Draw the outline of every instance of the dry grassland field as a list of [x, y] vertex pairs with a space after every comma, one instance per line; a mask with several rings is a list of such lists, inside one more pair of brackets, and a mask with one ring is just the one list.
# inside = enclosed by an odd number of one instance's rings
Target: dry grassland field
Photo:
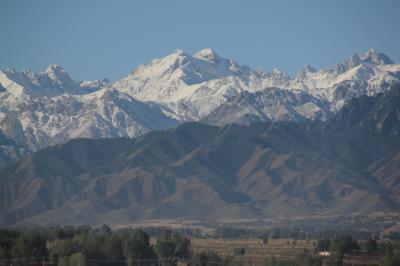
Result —
[[[203, 251], [212, 251], [217, 253], [218, 255], [226, 257], [231, 257], [235, 265], [261, 265], [265, 263], [266, 258], [275, 258], [283, 261], [293, 259], [307, 249], [313, 253], [317, 242], [313, 240], [275, 239], [269, 239], [267, 245], [264, 245], [260, 239], [251, 238], [245, 239], [215, 239], [211, 238], [205, 239], [195, 238], [191, 238], [191, 244], [193, 252], [197, 254]], [[352, 256], [346, 255], [343, 261], [344, 265], [379, 265], [379, 258], [372, 256]], [[245, 248], [245, 255], [239, 255], [235, 252], [241, 248]], [[156, 244], [156, 239], [154, 238], [150, 240], [152, 244]], [[327, 258], [322, 260], [327, 263]]]
[[197, 252], [206, 251], [213, 251], [221, 255], [235, 255], [235, 251], [241, 248], [245, 248], [246, 251], [244, 256], [258, 257], [271, 256], [271, 255], [281, 257], [294, 256], [302, 252], [305, 248], [314, 250], [315, 241], [310, 240], [306, 241], [307, 240], [275, 239], [269, 240], [267, 245], [264, 245], [260, 239], [195, 239], [191, 239], [192, 248]]

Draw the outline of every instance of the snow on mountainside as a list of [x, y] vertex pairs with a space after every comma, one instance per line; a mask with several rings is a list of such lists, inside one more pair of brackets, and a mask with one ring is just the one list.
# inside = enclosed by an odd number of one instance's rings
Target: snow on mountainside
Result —
[[57, 65], [51, 65], [42, 73], [37, 73], [27, 70], [21, 73], [14, 70], [10, 70], [0, 71], [0, 79], [3, 86], [6, 87], [8, 92], [14, 95], [20, 95], [26, 94], [34, 96], [55, 96], [63, 94], [84, 94], [93, 91], [93, 88], [91, 89], [81, 86], [71, 78], [63, 68]]
[[211, 124], [223, 125], [229, 123], [250, 124], [254, 122], [271, 120], [300, 121], [308, 119], [315, 120], [326, 120], [331, 114], [327, 102], [308, 94], [303, 91], [295, 90], [291, 91], [277, 88], [270, 88], [267, 90], [252, 93], [245, 91], [230, 99], [225, 103], [220, 106], [213, 111], [200, 122]]
[[84, 82], [78, 83], [71, 79], [65, 71], [60, 66], [51, 66], [43, 73], [7, 71], [0, 72], [0, 82], [5, 89], [0, 95], [0, 125], [3, 132], [17, 144], [33, 151], [47, 146], [65, 142], [70, 139], [79, 137], [90, 138], [98, 138], [127, 136], [132, 137], [140, 135], [151, 130], [168, 128], [177, 124], [175, 120], [164, 115], [160, 106], [156, 104], [147, 104], [137, 100], [130, 96], [109, 87], [109, 83], [107, 80], [91, 82]]
[[0, 105], [4, 106], [1, 115], [0, 125], [5, 134], [9, 136], [19, 145], [27, 145], [30, 149], [35, 150], [46, 146], [64, 142], [69, 139], [81, 137], [90, 138], [118, 137], [125, 136], [134, 137], [155, 129], [164, 129], [176, 125], [176, 121], [163, 115], [159, 106], [155, 105], [150, 106], [131, 97], [114, 90], [102, 90], [82, 96], [72, 95], [65, 95], [54, 97], [43, 97], [37, 98], [26, 96], [17, 103], [12, 105], [8, 103], [9, 98], [0, 98]]
[[[294, 77], [275, 69], [270, 73], [260, 70], [252, 71], [248, 67], [239, 65], [232, 60], [222, 58], [210, 49], [204, 49], [192, 56], [178, 50], [164, 58], [155, 60], [148, 64], [140, 66], [127, 77], [114, 83], [112, 86], [140, 100], [156, 102], [167, 107], [174, 112], [168, 114], [181, 121], [194, 120], [201, 120], [234, 97], [245, 91], [252, 93], [269, 90], [269, 88], [277, 88], [295, 91], [301, 91], [328, 103], [330, 111], [336, 112], [351, 98], [366, 94], [373, 95], [383, 90], [389, 84], [398, 80], [400, 75], [400, 65], [395, 65], [387, 56], [372, 49], [360, 57], [355, 54], [346, 60], [330, 68], [318, 71], [307, 65]], [[296, 108], [304, 109], [303, 118], [318, 117], [325, 117], [329, 114], [316, 115], [326, 108], [308, 108], [300, 101]], [[272, 113], [279, 110], [272, 108], [267, 112]], [[295, 106], [278, 106], [287, 109]], [[269, 119], [275, 119], [272, 115]]]
[[392, 62], [387, 56], [372, 49], [360, 56], [355, 54], [344, 61], [326, 69], [317, 70], [307, 65], [292, 77], [285, 73], [275, 69], [271, 72], [242, 66], [230, 59], [225, 59], [210, 49], [203, 49], [192, 56], [178, 49], [174, 53], [138, 67], [127, 77], [113, 83], [103, 80], [78, 82], [72, 79], [62, 67], [52, 64], [42, 74], [29, 71], [18, 72], [14, 70], [0, 71], [0, 121], [1, 131], [18, 146], [33, 151], [46, 146], [64, 142], [69, 139], [78, 137], [97, 138], [126, 136], [135, 137], [151, 130], [164, 129], [186, 121], [200, 121], [214, 124], [241, 123], [249, 124], [253, 121], [278, 120], [287, 120], [300, 121], [307, 119], [325, 119], [338, 110], [353, 97], [364, 95], [374, 95], [386, 89], [392, 84], [400, 81], [400, 65]]
[[132, 72], [128, 77], [116, 82], [113, 86], [119, 90], [130, 94], [141, 100], [147, 101], [168, 102], [175, 102], [188, 97], [198, 89], [199, 85], [209, 81], [218, 80], [225, 77], [229, 77], [246, 75], [250, 73], [249, 67], [241, 67], [234, 61], [222, 58], [210, 49], [205, 49], [200, 51], [194, 56], [189, 55], [178, 49], [172, 54], [164, 58], [153, 60], [150, 64], [142, 65]]

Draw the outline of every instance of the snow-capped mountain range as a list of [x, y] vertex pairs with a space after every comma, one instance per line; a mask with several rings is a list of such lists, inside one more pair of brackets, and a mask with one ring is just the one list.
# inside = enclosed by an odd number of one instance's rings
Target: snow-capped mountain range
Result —
[[78, 82], [71, 78], [61, 66], [51, 65], [42, 74], [29, 71], [0, 70], [0, 121], [1, 131], [7, 139], [2, 145], [3, 158], [10, 154], [22, 154], [78, 137], [95, 138], [128, 136], [135, 137], [152, 130], [168, 128], [187, 121], [197, 121], [214, 124], [239, 123], [249, 124], [253, 121], [284, 120], [326, 119], [333, 113], [337, 112], [349, 99], [363, 95], [374, 95], [384, 90], [393, 83], [400, 81], [400, 64], [394, 64], [388, 56], [371, 49], [361, 56], [354, 54], [346, 60], [326, 69], [316, 70], [307, 64], [298, 74], [292, 76], [275, 69], [271, 72], [242, 66], [230, 59], [223, 58], [210, 49], [204, 49], [192, 56], [179, 49], [169, 55], [138, 67], [125, 78], [112, 83], [106, 79], [102, 80]]

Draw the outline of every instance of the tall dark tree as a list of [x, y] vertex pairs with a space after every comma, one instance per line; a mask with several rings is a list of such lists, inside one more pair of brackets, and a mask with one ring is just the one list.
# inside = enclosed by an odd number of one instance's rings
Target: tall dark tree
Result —
[[328, 251], [330, 248], [331, 243], [330, 239], [321, 239], [317, 241], [316, 251], [320, 252], [321, 251]]
[[186, 259], [189, 257], [190, 253], [190, 240], [183, 235], [179, 232], [175, 232], [173, 235], [173, 241], [175, 244], [175, 257], [179, 260]]
[[330, 251], [329, 261], [329, 265], [334, 266], [341, 266], [343, 265], [344, 251], [344, 247], [342, 242], [338, 240], [333, 240], [330, 246], [329, 253]]
[[112, 235], [108, 237], [104, 237], [103, 252], [104, 255], [107, 259], [116, 261], [120, 260], [124, 260], [125, 258], [120, 238], [116, 235]]
[[180, 233], [176, 232], [173, 234], [171, 230], [167, 229], [162, 232], [160, 237], [158, 238], [155, 246], [155, 250], [161, 262], [163, 260], [165, 265], [173, 264], [182, 259], [187, 259], [189, 256], [190, 240], [180, 234]]
[[221, 265], [223, 261], [223, 258], [222, 258], [216, 253], [212, 251], [207, 251], [209, 252], [204, 251], [202, 252], [201, 252], [195, 257], [196, 261], [196, 265], [202, 266], [213, 265]]
[[322, 265], [322, 261], [320, 257], [318, 256], [313, 256], [308, 250], [304, 250], [303, 253], [299, 254], [296, 259], [296, 263], [297, 265], [306, 266], [318, 266]]
[[393, 256], [394, 252], [394, 247], [392, 243], [390, 242], [384, 242], [379, 245], [379, 252], [381, 255], [385, 255], [390, 257]]
[[28, 233], [24, 233], [19, 236], [15, 241], [11, 249], [11, 255], [14, 260], [16, 260], [16, 265], [29, 265], [29, 260], [38, 259], [42, 258], [47, 256], [46, 242], [46, 238], [40, 234], [35, 234], [30, 232]]
[[152, 246], [150, 245], [150, 241], [149, 237], [146, 232], [141, 229], [136, 229], [131, 237], [125, 240], [124, 247], [124, 254], [130, 265], [136, 265], [140, 266], [145, 265], [153, 265], [157, 258]]
[[104, 235], [109, 236], [111, 233], [112, 232], [111, 229], [108, 225], [104, 224], [101, 226], [101, 233]]
[[371, 239], [369, 239], [366, 243], [365, 247], [365, 251], [367, 255], [372, 255], [376, 254], [376, 253], [378, 250], [378, 245], [376, 241], [377, 240]]

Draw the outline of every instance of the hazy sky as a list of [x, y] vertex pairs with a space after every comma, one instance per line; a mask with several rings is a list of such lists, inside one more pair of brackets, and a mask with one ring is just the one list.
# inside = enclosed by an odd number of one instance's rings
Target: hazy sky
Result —
[[56, 63], [61, 65], [77, 80], [108, 78], [115, 80], [125, 76], [139, 64], [146, 63], [155, 58], [166, 56], [178, 47], [191, 54], [202, 48], [210, 47], [222, 56], [235, 59], [238, 63], [267, 69], [278, 68], [290, 73], [296, 72], [306, 63], [318, 68], [329, 66], [347, 57], [355, 52], [362, 53], [369, 48], [374, 48], [387, 54], [396, 62], [400, 62], [400, 1], [369, 0], [320, 0], [316, 1], [298, 0], [286, 1], [282, 0], [272, 1], [199, 0], [193, 1], [188, 0], [130, 1], [115, 0], [103, 1], [97, 0], [57, 1], [1, 0], [0, 5], [0, 69], [13, 67], [19, 70], [30, 68], [36, 71], [43, 71], [47, 65]]

